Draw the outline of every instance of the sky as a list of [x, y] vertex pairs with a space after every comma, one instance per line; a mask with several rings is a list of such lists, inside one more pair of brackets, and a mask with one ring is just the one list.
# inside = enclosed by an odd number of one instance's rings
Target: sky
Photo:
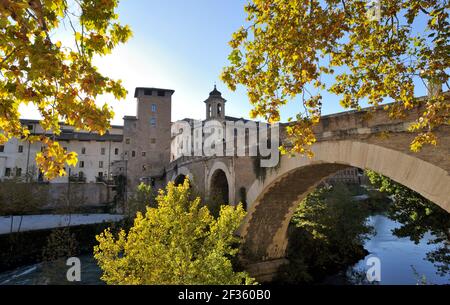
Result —
[[[123, 0], [119, 2], [118, 12], [121, 24], [128, 24], [133, 32], [133, 36], [126, 44], [116, 47], [111, 54], [95, 59], [95, 63], [103, 74], [115, 79], [121, 79], [128, 92], [126, 100], [115, 101], [111, 96], [99, 97], [97, 103], [101, 105], [106, 102], [114, 109], [115, 116], [111, 124], [123, 126], [123, 115], [136, 115], [136, 103], [133, 92], [136, 87], [155, 87], [175, 90], [172, 100], [172, 121], [185, 118], [205, 119], [205, 106], [203, 102], [207, 98], [215, 83], [227, 101], [225, 111], [230, 116], [248, 118], [251, 108], [244, 87], [239, 86], [235, 92], [230, 91], [220, 79], [220, 73], [228, 63], [227, 57], [231, 50], [228, 44], [233, 32], [246, 22], [244, 8], [247, 0]], [[338, 97], [325, 93], [322, 114], [336, 113], [344, 110], [339, 104]], [[299, 103], [292, 102], [282, 108], [281, 118], [284, 122], [301, 108]], [[36, 110], [29, 106], [20, 108], [22, 118], [38, 118]]]

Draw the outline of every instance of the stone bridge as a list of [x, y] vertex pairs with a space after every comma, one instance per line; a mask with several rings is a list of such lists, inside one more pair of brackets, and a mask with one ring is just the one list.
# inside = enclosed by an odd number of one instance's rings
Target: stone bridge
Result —
[[167, 176], [169, 180], [180, 182], [185, 176], [189, 176], [195, 189], [206, 198], [215, 190], [220, 190], [224, 202], [231, 204], [243, 202], [248, 210], [246, 218], [239, 231], [243, 241], [241, 252], [242, 260], [247, 266], [247, 270], [262, 281], [269, 279], [279, 265], [285, 262], [288, 225], [298, 203], [321, 182], [338, 171], [350, 166], [374, 170], [415, 191], [450, 212], [450, 125], [445, 125], [436, 130], [439, 141], [436, 147], [427, 146], [417, 153], [410, 151], [409, 146], [415, 135], [407, 131], [408, 126], [416, 119], [420, 109], [416, 109], [403, 119], [390, 120], [382, 109], [371, 111], [371, 119], [367, 120], [367, 111], [353, 111], [331, 115], [323, 116], [315, 131], [318, 141], [313, 145], [314, 157], [310, 158], [303, 156], [281, 156], [278, 166], [271, 168], [259, 168], [259, 159], [255, 157], [240, 157], [180, 158], [170, 164]]

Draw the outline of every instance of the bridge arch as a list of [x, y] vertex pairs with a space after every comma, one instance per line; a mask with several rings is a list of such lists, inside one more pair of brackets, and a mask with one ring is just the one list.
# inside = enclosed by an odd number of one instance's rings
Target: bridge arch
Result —
[[181, 167], [177, 169], [176, 173], [173, 174], [170, 180], [171, 181], [178, 185], [183, 183], [186, 177], [188, 177], [192, 184], [193, 183], [194, 179], [192, 174], [188, 168], [186, 167]]
[[249, 261], [254, 262], [283, 258], [287, 247], [287, 228], [298, 203], [319, 184], [325, 179], [340, 170], [350, 166], [366, 169], [371, 169], [392, 179], [419, 193], [426, 198], [434, 202], [450, 213], [450, 176], [448, 171], [411, 155], [377, 145], [356, 141], [345, 140], [319, 142], [313, 146], [314, 158], [310, 159], [301, 156], [291, 157], [283, 156], [277, 169], [270, 170], [263, 181], [257, 180], [252, 184], [247, 193], [247, 199], [250, 206], [247, 216], [239, 232], [244, 241], [242, 247], [243, 258]]
[[214, 189], [219, 184], [224, 184], [226, 179], [227, 186], [226, 192], [227, 198], [226, 203], [230, 204], [234, 204], [235, 184], [235, 177], [231, 173], [227, 166], [224, 162], [220, 161], [215, 161], [208, 173], [206, 180], [206, 186], [207, 194], [210, 195]]

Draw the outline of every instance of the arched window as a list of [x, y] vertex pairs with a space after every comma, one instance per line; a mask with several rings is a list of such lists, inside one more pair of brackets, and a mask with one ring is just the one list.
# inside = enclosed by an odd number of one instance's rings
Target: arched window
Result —
[[208, 105], [208, 117], [211, 117], [212, 115], [212, 106], [210, 105]]
[[221, 104], [218, 104], [217, 113], [217, 114], [220, 118], [222, 112], [222, 108]]

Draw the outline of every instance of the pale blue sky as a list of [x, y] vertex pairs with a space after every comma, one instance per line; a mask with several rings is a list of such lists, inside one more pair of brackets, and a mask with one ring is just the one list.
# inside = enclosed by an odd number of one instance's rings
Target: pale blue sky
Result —
[[[227, 100], [226, 109], [227, 115], [247, 118], [251, 108], [247, 98], [245, 89], [241, 86], [234, 92], [228, 90], [219, 77], [223, 67], [227, 65], [227, 59], [230, 49], [228, 42], [233, 32], [245, 22], [244, 4], [248, 1], [240, 0], [121, 0], [118, 11], [121, 23], [131, 25], [133, 36], [126, 45], [122, 45], [116, 48], [111, 55], [97, 59], [96, 63], [102, 72], [110, 77], [122, 79], [128, 93], [127, 99], [120, 101], [115, 101], [109, 96], [99, 98], [98, 103], [108, 102], [115, 110], [115, 117], [112, 123], [122, 125], [122, 116], [127, 115], [135, 115], [136, 105], [133, 95], [135, 87], [156, 87], [174, 89], [172, 117], [173, 121], [187, 117], [200, 119], [205, 117], [204, 103], [215, 82], [223, 97]], [[324, 95], [323, 115], [344, 110], [339, 105], [336, 96]], [[299, 103], [292, 102], [283, 108], [282, 118], [283, 122], [301, 108]], [[36, 117], [36, 112], [31, 108], [21, 107], [22, 117]]]

